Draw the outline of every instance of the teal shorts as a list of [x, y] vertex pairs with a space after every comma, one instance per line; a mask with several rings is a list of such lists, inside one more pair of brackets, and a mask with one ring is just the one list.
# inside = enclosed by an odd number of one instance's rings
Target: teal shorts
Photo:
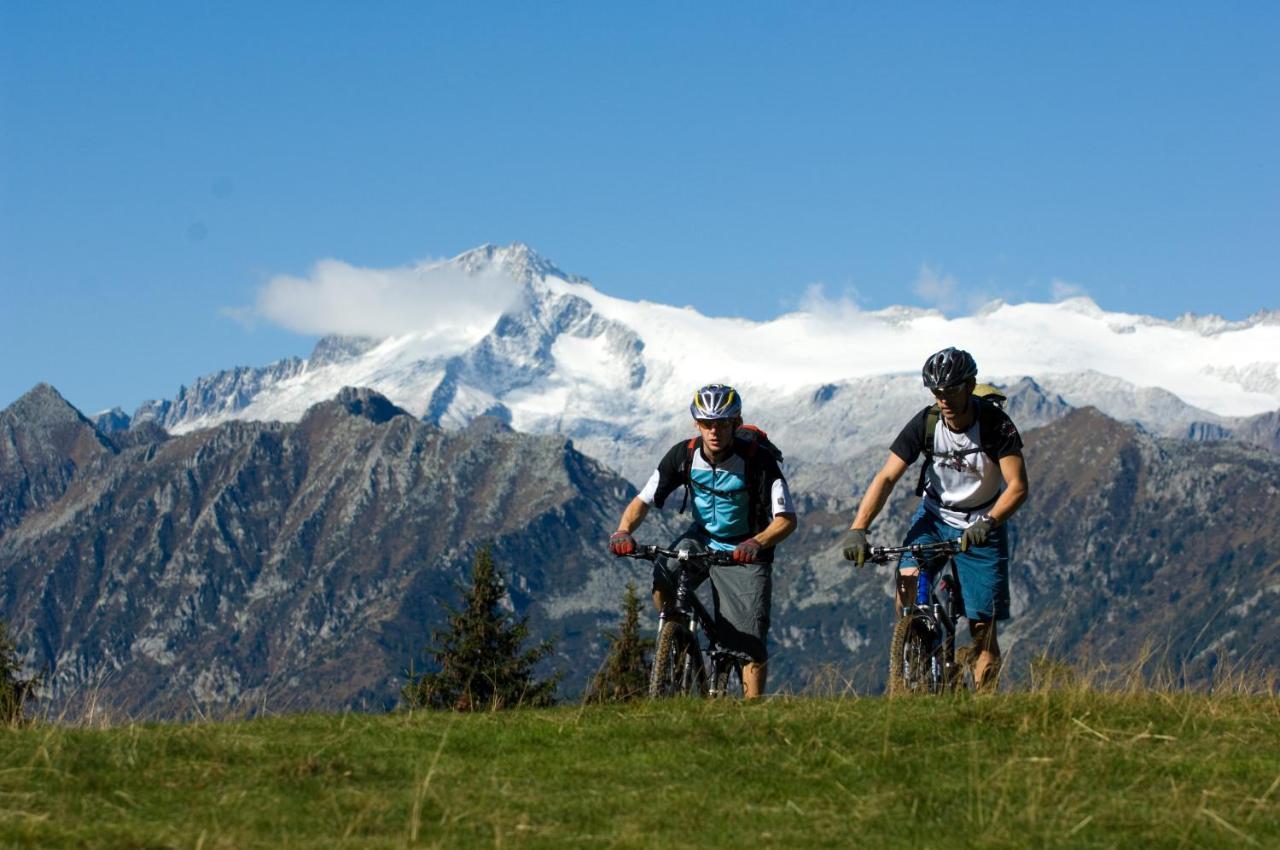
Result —
[[[1010, 616], [1008, 566], [1009, 562], [1007, 526], [1001, 525], [992, 530], [985, 544], [955, 555], [961, 598], [961, 610], [969, 620], [1007, 620]], [[964, 530], [952, 527], [928, 510], [922, 501], [913, 516], [903, 545], [959, 540]], [[918, 565], [914, 557], [908, 553], [902, 555], [899, 561], [899, 570], [917, 569]]]

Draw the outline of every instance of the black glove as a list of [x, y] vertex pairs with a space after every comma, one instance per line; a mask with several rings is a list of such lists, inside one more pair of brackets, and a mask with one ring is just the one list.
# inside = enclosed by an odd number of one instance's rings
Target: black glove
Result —
[[868, 542], [866, 529], [851, 529], [841, 542], [843, 557], [847, 560], [853, 561], [858, 568], [863, 567], [872, 554]]
[[753, 537], [738, 544], [732, 553], [732, 557], [735, 563], [740, 564], [753, 564], [758, 562], [762, 547], [760, 543]]
[[634, 539], [629, 532], [621, 531], [617, 531], [610, 536], [609, 543], [609, 549], [615, 556], [620, 557], [636, 553], [636, 544]]
[[960, 552], [966, 552], [970, 547], [981, 546], [985, 544], [994, 526], [993, 520], [988, 516], [981, 516], [964, 531], [960, 539]]

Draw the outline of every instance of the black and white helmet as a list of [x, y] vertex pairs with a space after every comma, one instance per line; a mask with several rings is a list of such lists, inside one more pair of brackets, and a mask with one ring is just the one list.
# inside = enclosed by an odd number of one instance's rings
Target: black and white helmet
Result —
[[709, 384], [698, 389], [689, 408], [694, 419], [711, 420], [740, 418], [742, 414], [741, 397], [733, 387], [723, 384]]
[[949, 347], [930, 355], [922, 370], [923, 384], [931, 390], [954, 386], [976, 377], [978, 370], [975, 360], [967, 351]]

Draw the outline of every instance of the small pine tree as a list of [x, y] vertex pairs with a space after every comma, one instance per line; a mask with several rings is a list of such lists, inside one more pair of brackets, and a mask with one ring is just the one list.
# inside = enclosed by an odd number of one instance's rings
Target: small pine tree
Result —
[[24, 720], [24, 704], [33, 694], [40, 681], [40, 677], [26, 679], [20, 678], [21, 664], [17, 654], [17, 646], [11, 638], [4, 622], [0, 620], [0, 727], [20, 725]]
[[646, 655], [653, 647], [653, 639], [640, 637], [639, 617], [642, 604], [634, 582], [628, 582], [623, 601], [623, 615], [617, 633], [605, 633], [611, 642], [605, 662], [592, 681], [586, 697], [587, 701], [598, 703], [626, 701], [642, 697], [647, 693], [650, 665]]
[[472, 585], [465, 593], [462, 609], [449, 609], [449, 629], [433, 631], [433, 646], [423, 651], [439, 670], [417, 676], [410, 673], [401, 698], [409, 707], [465, 711], [492, 710], [521, 706], [544, 706], [552, 704], [559, 675], [543, 681], [535, 680], [534, 666], [553, 651], [551, 641], [544, 641], [529, 650], [520, 649], [528, 635], [527, 618], [515, 620], [501, 610], [500, 604], [505, 588], [487, 547], [478, 552], [474, 563]]

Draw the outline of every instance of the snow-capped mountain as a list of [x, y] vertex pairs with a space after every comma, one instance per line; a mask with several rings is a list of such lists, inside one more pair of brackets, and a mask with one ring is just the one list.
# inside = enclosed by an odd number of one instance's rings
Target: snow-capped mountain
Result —
[[948, 318], [935, 311], [897, 307], [872, 312], [814, 295], [803, 309], [766, 322], [707, 316], [693, 309], [610, 297], [519, 244], [503, 247], [487, 245], [453, 258], [391, 273], [323, 263], [309, 280], [289, 280], [286, 295], [305, 305], [333, 296], [338, 285], [366, 286], [360, 297], [387, 297], [397, 306], [397, 332], [353, 334], [349, 324], [321, 340], [310, 358], [283, 360], [262, 368], [240, 368], [200, 378], [172, 400], [144, 404], [135, 417], [180, 433], [235, 419], [292, 421], [345, 386], [372, 387], [411, 413], [448, 427], [461, 427], [481, 414], [500, 418], [522, 432], [568, 434], [580, 448], [638, 480], [647, 475], [657, 448], [689, 431], [687, 404], [694, 387], [712, 380], [732, 383], [744, 393], [748, 419], [767, 428], [793, 461], [839, 461], [889, 439], [909, 414], [930, 400], [919, 381], [919, 366], [931, 351], [951, 344], [973, 351], [985, 378], [1014, 388], [1013, 408], [1024, 427], [1050, 421], [1072, 407], [1090, 405], [1161, 435], [1209, 437], [1230, 434], [1244, 419], [1280, 409], [1280, 312], [1263, 312], [1242, 323], [1188, 315], [1172, 321], [1105, 311], [1085, 297], [1055, 303], [993, 304], [972, 316]]

